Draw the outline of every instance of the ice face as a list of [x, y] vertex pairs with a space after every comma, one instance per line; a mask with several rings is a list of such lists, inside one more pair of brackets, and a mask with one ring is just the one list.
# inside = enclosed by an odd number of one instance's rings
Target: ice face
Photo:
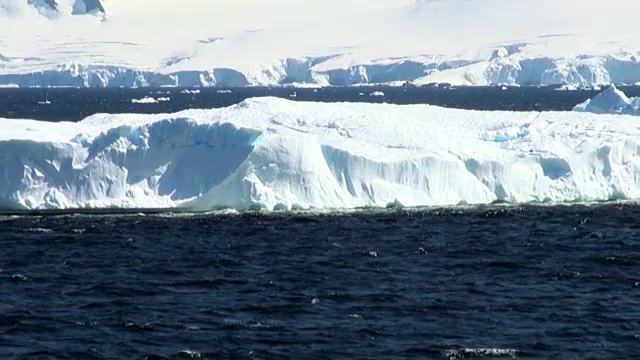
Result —
[[455, 110], [424, 105], [352, 104], [303, 103], [273, 98], [255, 98], [225, 109], [184, 111], [176, 114], [142, 115], [96, 115], [77, 123], [44, 123], [26, 120], [0, 120], [0, 206], [6, 208], [33, 208], [119, 207], [138, 208], [177, 207], [194, 210], [206, 210], [228, 207], [242, 210], [252, 208], [347, 208], [396, 204], [411, 206], [482, 204], [498, 201], [512, 202], [583, 201], [640, 198], [640, 124], [635, 117], [569, 112], [522, 113]]

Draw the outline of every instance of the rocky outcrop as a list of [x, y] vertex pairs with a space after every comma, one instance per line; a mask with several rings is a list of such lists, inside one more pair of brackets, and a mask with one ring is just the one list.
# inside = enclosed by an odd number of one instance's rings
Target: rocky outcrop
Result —
[[73, 11], [73, 15], [78, 15], [94, 13], [98, 12], [99, 13], [105, 13], [105, 10], [100, 0], [76, 0]]
[[[96, 13], [105, 13], [105, 9], [101, 1], [102, 0], [74, 0], [70, 1], [66, 0], [70, 3], [71, 7], [70, 11], [72, 15], [82, 15]], [[60, 12], [64, 12], [68, 10], [63, 6], [61, 6], [61, 0], [27, 0], [28, 5], [38, 8], [44, 16], [52, 12], [56, 13]]]

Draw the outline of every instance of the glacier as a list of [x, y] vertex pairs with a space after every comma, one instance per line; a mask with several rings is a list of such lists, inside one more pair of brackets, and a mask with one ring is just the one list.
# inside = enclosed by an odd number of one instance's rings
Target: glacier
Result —
[[7, 210], [36, 209], [109, 208], [170, 208], [188, 211], [204, 211], [227, 208], [280, 210], [289, 209], [344, 209], [362, 207], [457, 205], [461, 204], [574, 202], [640, 198], [640, 122], [633, 116], [567, 112], [504, 112], [449, 109], [426, 105], [402, 105], [355, 103], [309, 103], [266, 97], [249, 99], [231, 107], [208, 110], [187, 110], [172, 114], [96, 114], [76, 123], [50, 123], [31, 120], [0, 119], [0, 208]]
[[[264, 0], [191, 0], [187, 3], [174, 0], [139, 1], [117, 0], [0, 0], [0, 27], [12, 30], [0, 32], [0, 86], [41, 87], [71, 86], [75, 87], [214, 86], [226, 87], [295, 85], [346, 86], [365, 84], [416, 84], [446, 83], [465, 86], [510, 85], [592, 87], [609, 84], [640, 84], [640, 39], [636, 25], [637, 0], [590, 1], [577, 3], [573, 0], [516, 1], [510, 0], [351, 0], [347, 2], [335, 0]], [[616, 21], [593, 21], [614, 10]]]
[[640, 115], [640, 97], [630, 98], [614, 86], [611, 86], [593, 98], [577, 105], [573, 109], [573, 111], [580, 112], [588, 112], [598, 114], [617, 114]]

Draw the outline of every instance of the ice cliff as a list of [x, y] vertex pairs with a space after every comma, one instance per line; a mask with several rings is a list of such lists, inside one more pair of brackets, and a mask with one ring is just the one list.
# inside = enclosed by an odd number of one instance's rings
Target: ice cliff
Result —
[[172, 114], [150, 115], [95, 115], [77, 123], [46, 123], [29, 120], [0, 120], [0, 209], [48, 209], [97, 207], [215, 209], [228, 207], [237, 209], [346, 208], [400, 204], [407, 206], [482, 204], [500, 201], [515, 203], [530, 202], [566, 202], [640, 198], [640, 124], [635, 117], [571, 112], [524, 113], [467, 111], [420, 105], [302, 103], [273, 98], [255, 98], [228, 108], [212, 110], [190, 110]]

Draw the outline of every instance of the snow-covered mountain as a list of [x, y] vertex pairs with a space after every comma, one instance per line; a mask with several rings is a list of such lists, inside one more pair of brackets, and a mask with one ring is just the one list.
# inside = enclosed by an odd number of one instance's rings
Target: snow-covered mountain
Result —
[[373, 83], [450, 83], [456, 85], [541, 85], [564, 84], [579, 86], [610, 84], [634, 84], [640, 82], [640, 36], [635, 23], [640, 4], [637, 0], [582, 1], [572, 0], [515, 1], [511, 0], [189, 0], [0, 0], [0, 30], [0, 59], [0, 85], [16, 84], [22, 86], [215, 86], [276, 85], [302, 83], [325, 85], [349, 85]]

